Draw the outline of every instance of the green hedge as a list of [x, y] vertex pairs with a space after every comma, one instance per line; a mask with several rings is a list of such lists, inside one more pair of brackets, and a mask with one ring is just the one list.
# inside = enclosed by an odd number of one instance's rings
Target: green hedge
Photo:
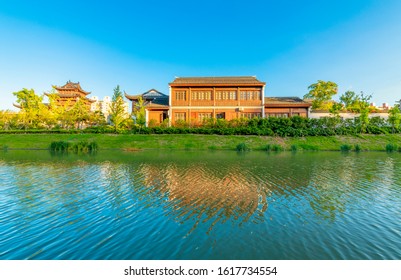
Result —
[[[205, 134], [228, 135], [254, 135], [269, 136], [292, 137], [315, 136], [352, 135], [360, 134], [362, 131], [361, 123], [357, 117], [355, 120], [341, 120], [337, 118], [331, 118], [311, 119], [295, 116], [290, 118], [274, 118], [276, 117], [264, 118], [244, 119], [228, 121], [216, 120], [209, 120], [201, 126], [192, 126], [187, 123], [181, 123], [177, 126], [167, 127], [135, 127], [131, 130], [125, 130], [115, 131], [113, 127], [107, 126], [90, 127], [82, 130], [64, 130], [60, 129], [46, 130], [0, 130], [0, 134], [48, 133], [63, 134], [90, 133], [147, 134]], [[372, 118], [366, 128], [366, 133], [371, 134], [389, 134], [393, 132], [391, 125], [381, 118]], [[394, 133], [400, 133], [400, 128], [395, 128]]]

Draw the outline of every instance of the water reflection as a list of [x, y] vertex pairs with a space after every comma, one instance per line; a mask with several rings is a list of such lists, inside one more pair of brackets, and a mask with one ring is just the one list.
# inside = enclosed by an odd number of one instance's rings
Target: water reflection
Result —
[[[181, 152], [99, 153], [95, 155], [57, 155], [9, 151], [0, 155], [0, 217], [2, 221], [0, 243], [0, 258], [46, 258], [46, 252], [59, 246], [59, 241], [67, 242], [71, 248], [86, 246], [88, 252], [105, 252], [114, 246], [121, 247], [117, 240], [129, 239], [142, 240], [152, 237], [152, 242], [166, 242], [161, 232], [168, 231], [168, 238], [196, 238], [202, 241], [205, 234], [235, 232], [242, 228], [260, 231], [260, 243], [269, 242], [266, 236], [285, 236], [308, 226], [306, 241], [326, 243], [329, 238], [334, 238], [331, 242], [336, 243], [335, 231], [345, 232], [352, 223], [364, 224], [363, 230], [373, 231], [372, 236], [388, 234], [387, 240], [393, 240], [401, 229], [393, 227], [392, 214], [401, 212], [401, 158], [399, 154], [371, 153], [351, 154], [331, 153], [280, 153], [276, 154], [260, 153], [251, 153], [244, 155], [228, 152], [203, 153]], [[57, 258], [77, 258], [73, 251], [66, 249], [58, 253]], [[328, 235], [321, 236], [322, 224], [327, 226]], [[329, 252], [329, 258], [341, 258], [338, 252]], [[365, 213], [369, 214], [371, 221], [366, 221]], [[126, 258], [114, 252], [113, 257]], [[214, 244], [222, 237], [214, 237]]]

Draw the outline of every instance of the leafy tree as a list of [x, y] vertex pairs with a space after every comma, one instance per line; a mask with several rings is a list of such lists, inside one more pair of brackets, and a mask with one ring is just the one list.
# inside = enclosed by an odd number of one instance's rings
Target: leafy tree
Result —
[[3, 111], [0, 111], [0, 129], [6, 130], [15, 128], [16, 124], [16, 120], [17, 114], [9, 110], [4, 110], [6, 111], [1, 110]]
[[68, 111], [69, 115], [68, 117], [71, 117], [71, 121], [75, 123], [75, 127], [79, 129], [83, 128], [84, 123], [88, 122], [90, 118], [90, 111], [88, 107], [82, 99], [78, 99], [77, 101], [72, 108]]
[[396, 128], [398, 130], [399, 126], [400, 128], [401, 116], [400, 109], [399, 107], [395, 105], [393, 108], [388, 111], [389, 113], [388, 121], [390, 124], [392, 128], [392, 133], [394, 133]]
[[361, 124], [361, 133], [365, 133], [366, 131], [366, 129], [369, 123], [369, 119], [370, 107], [369, 100], [370, 100], [372, 96], [370, 95], [365, 96], [363, 92], [361, 92], [361, 94], [358, 99], [357, 104], [357, 110], [360, 114], [360, 117], [359, 117]]
[[20, 105], [21, 109], [18, 115], [19, 116], [19, 120], [22, 124], [23, 128], [27, 129], [28, 128], [38, 128], [44, 121], [43, 117], [45, 114], [46, 110], [48, 110], [47, 106], [43, 104], [43, 96], [39, 96], [35, 93], [33, 89], [29, 90], [24, 88], [20, 91], [12, 93], [17, 97], [17, 103]]
[[319, 109], [323, 104], [325, 102], [329, 101], [336, 93], [337, 95], [338, 86], [336, 83], [329, 81], [325, 82], [327, 81], [318, 80], [318, 82], [313, 84], [308, 87], [309, 91], [303, 98], [312, 99], [312, 109]]
[[333, 103], [333, 104], [329, 110], [329, 111], [333, 117], [335, 121], [335, 126], [336, 126], [340, 123], [341, 119], [340, 118], [340, 114], [339, 114], [343, 107], [344, 106], [340, 103]]
[[112, 102], [110, 108], [110, 118], [112, 123], [113, 123], [115, 131], [116, 131], [120, 128], [123, 123], [127, 118], [127, 114], [125, 111], [125, 104], [124, 102], [122, 93], [118, 84], [114, 89], [114, 93], [112, 98]]
[[340, 101], [343, 103], [346, 110], [352, 111], [353, 105], [354, 107], [360, 97], [354, 92], [352, 91], [347, 91], [342, 95], [340, 97]]
[[144, 101], [142, 97], [141, 96], [138, 98], [138, 102], [135, 103], [134, 112], [134, 116], [136, 120], [136, 124], [137, 124], [141, 127], [143, 127], [146, 123], [146, 117]]

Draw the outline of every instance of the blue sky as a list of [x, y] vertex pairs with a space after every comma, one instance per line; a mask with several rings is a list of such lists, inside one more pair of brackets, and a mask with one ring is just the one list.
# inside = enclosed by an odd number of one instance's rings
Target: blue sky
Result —
[[394, 0], [280, 1], [275, 0], [257, 1], [175, 1], [126, 1], [116, 0], [105, 3], [101, 1], [14, 1], [0, 1], [0, 109], [11, 109], [15, 98], [11, 93], [24, 87], [33, 89], [40, 94], [51, 89], [51, 85], [62, 85], [68, 80], [79, 81], [84, 89], [92, 92], [91, 96], [111, 96], [117, 84], [129, 94], [137, 94], [153, 88], [168, 94], [168, 84], [177, 76], [210, 76], [255, 75], [266, 84], [266, 96], [303, 96], [307, 91], [307, 86], [319, 80], [330, 80], [339, 84], [339, 94], [351, 90], [373, 95], [373, 101], [378, 104], [385, 102], [392, 104], [401, 97], [401, 1]]

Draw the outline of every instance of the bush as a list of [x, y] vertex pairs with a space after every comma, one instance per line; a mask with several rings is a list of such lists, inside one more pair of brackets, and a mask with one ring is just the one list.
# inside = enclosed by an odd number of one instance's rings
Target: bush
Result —
[[50, 150], [53, 151], [68, 151], [70, 147], [70, 144], [68, 142], [64, 141], [52, 141], [50, 145]]
[[250, 151], [250, 150], [249, 146], [245, 143], [241, 143], [237, 145], [236, 148], [237, 151], [240, 152]]
[[385, 148], [387, 152], [390, 152], [397, 151], [397, 145], [390, 143], [388, 144], [387, 144]]
[[315, 151], [319, 150], [319, 147], [314, 145], [304, 144], [299, 144], [299, 147], [304, 150], [308, 150]]
[[98, 145], [95, 141], [90, 142], [86, 141], [81, 141], [77, 143], [72, 144], [72, 146], [69, 142], [63, 141], [53, 141], [50, 145], [50, 151], [55, 152], [66, 152], [71, 150], [75, 152], [94, 152], [98, 150]]
[[298, 149], [297, 145], [291, 145], [291, 151], [295, 152], [295, 151], [299, 150]]
[[352, 148], [352, 146], [347, 144], [344, 144], [340, 146], [340, 150], [343, 152], [347, 152], [351, 150]]
[[283, 151], [283, 147], [279, 145], [275, 144], [272, 146], [272, 151], [278, 152], [279, 151]]
[[354, 147], [356, 152], [360, 152], [362, 149], [360, 145], [359, 144], [355, 144], [355, 146]]

